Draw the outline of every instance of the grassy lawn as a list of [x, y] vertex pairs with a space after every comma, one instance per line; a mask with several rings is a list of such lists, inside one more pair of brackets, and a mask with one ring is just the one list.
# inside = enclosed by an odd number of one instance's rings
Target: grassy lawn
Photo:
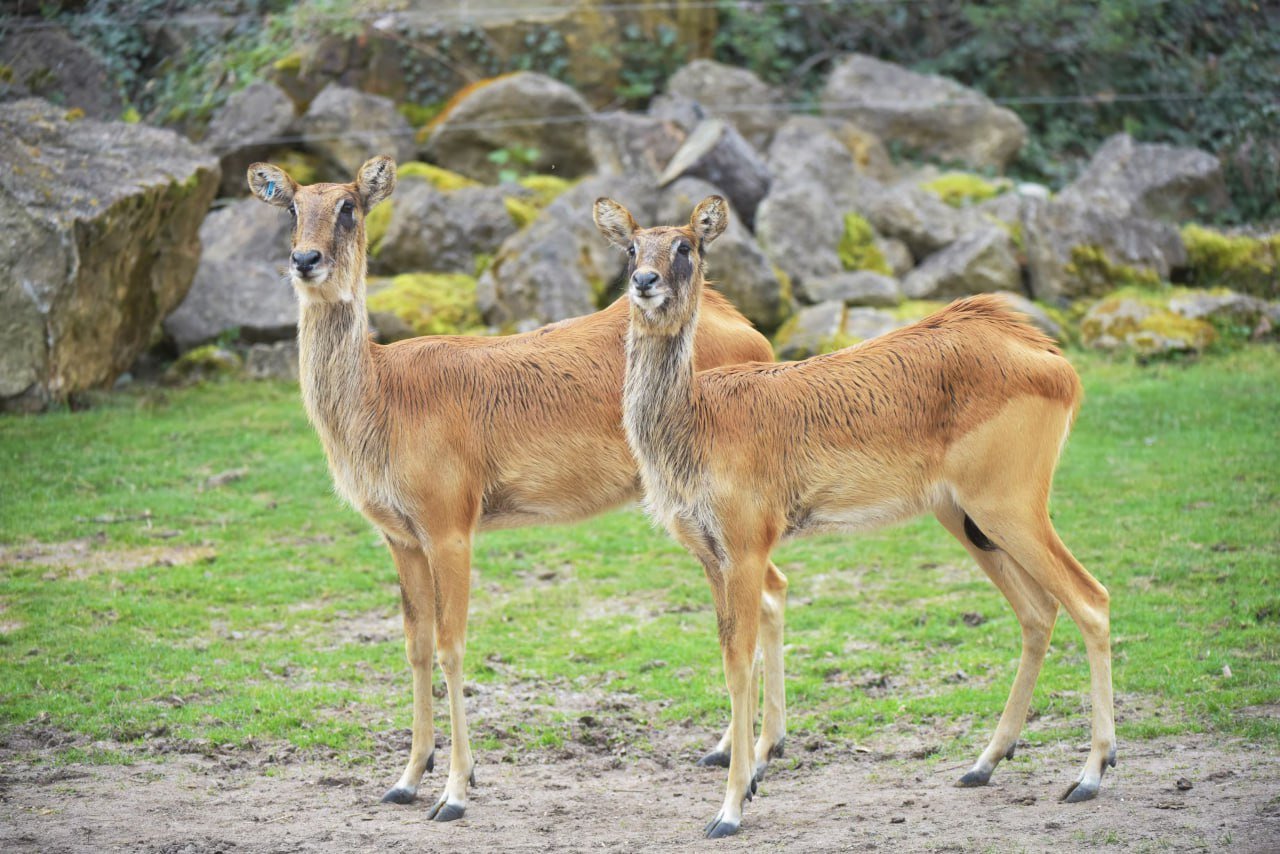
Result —
[[[394, 567], [369, 525], [334, 498], [318, 442], [304, 419], [296, 387], [258, 382], [114, 395], [90, 411], [0, 420], [0, 728], [35, 720], [96, 739], [130, 743], [156, 737], [324, 746], [355, 762], [367, 757], [376, 733], [409, 726], [409, 678], [398, 633]], [[1280, 745], [1280, 722], [1248, 708], [1280, 701], [1280, 417], [1280, 354], [1258, 347], [1189, 364], [1141, 367], [1074, 353], [1089, 395], [1055, 481], [1054, 522], [1073, 552], [1111, 591], [1120, 739], [1194, 729], [1245, 735]], [[486, 534], [478, 543], [467, 665], [467, 681], [547, 687], [512, 733], [476, 728], [476, 747], [519, 751], [559, 743], [571, 723], [556, 704], [557, 689], [630, 694], [662, 724], [690, 721], [712, 734], [728, 717], [710, 600], [699, 566], [632, 509], [575, 526]], [[821, 537], [787, 544], [775, 557], [792, 582], [787, 631], [788, 696], [791, 734], [861, 741], [889, 728], [936, 726], [956, 734], [943, 750], [971, 752], [990, 735], [1012, 679], [1020, 636], [1012, 611], [967, 556], [931, 519], [869, 535]], [[1063, 616], [1035, 696], [1031, 740], [1087, 738], [1088, 668], [1078, 630]], [[393, 627], [370, 639], [352, 626]], [[121, 756], [103, 748], [87, 758], [113, 762]]]

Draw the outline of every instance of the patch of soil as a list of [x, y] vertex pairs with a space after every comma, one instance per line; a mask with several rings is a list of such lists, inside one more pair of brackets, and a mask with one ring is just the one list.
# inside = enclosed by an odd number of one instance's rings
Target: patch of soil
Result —
[[217, 553], [212, 547], [178, 545], [115, 549], [104, 548], [106, 536], [95, 536], [54, 543], [32, 543], [0, 547], [0, 566], [48, 567], [50, 571], [43, 576], [49, 581], [65, 577], [81, 579], [107, 572], [124, 572], [156, 566], [170, 567], [213, 561]]
[[[720, 806], [724, 770], [693, 767], [693, 760], [717, 735], [675, 726], [658, 732], [646, 722], [647, 711], [620, 698], [585, 691], [564, 696], [573, 717], [574, 747], [518, 755], [478, 750], [477, 784], [464, 819], [446, 825], [424, 818], [447, 774], [447, 750], [423, 783], [419, 800], [408, 806], [381, 804], [378, 798], [397, 776], [408, 746], [407, 732], [389, 731], [380, 741], [377, 769], [259, 747], [236, 751], [150, 753], [131, 766], [49, 765], [65, 741], [37, 727], [0, 739], [0, 851], [272, 852], [378, 850], [549, 851], [685, 851], [701, 842], [701, 828]], [[1280, 836], [1280, 755], [1259, 745], [1198, 736], [1122, 744], [1117, 768], [1109, 772], [1098, 800], [1071, 806], [1056, 800], [1085, 756], [1068, 743], [1021, 748], [1018, 757], [1003, 764], [987, 789], [955, 789], [951, 784], [965, 766], [912, 758], [910, 749], [874, 752], [832, 744], [796, 745], [772, 767], [737, 836], [718, 844], [718, 850], [818, 851], [887, 849], [895, 851], [1070, 850], [1104, 845], [1115, 851], [1200, 848], [1249, 852], [1273, 851]], [[601, 744], [579, 742], [585, 732], [597, 732]], [[494, 695], [492, 705], [522, 697]]]

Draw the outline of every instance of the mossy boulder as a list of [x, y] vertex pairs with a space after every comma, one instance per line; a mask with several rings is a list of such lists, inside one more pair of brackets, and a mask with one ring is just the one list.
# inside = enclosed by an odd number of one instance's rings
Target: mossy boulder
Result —
[[1199, 287], [1224, 287], [1267, 299], [1280, 298], [1280, 233], [1254, 237], [1246, 234], [1228, 234], [1194, 224], [1188, 224], [1180, 231], [1186, 248], [1189, 282]]
[[1217, 341], [1218, 334], [1213, 324], [1205, 320], [1188, 318], [1169, 308], [1166, 299], [1156, 294], [1127, 289], [1097, 302], [1088, 310], [1080, 324], [1081, 342], [1088, 347], [1110, 351], [1131, 352], [1143, 357], [1151, 357], [1203, 351]]
[[238, 376], [243, 371], [243, 360], [233, 351], [214, 344], [210, 344], [195, 348], [182, 355], [166, 370], [163, 379], [167, 384], [182, 385]]
[[421, 178], [442, 192], [447, 192], [481, 186], [481, 183], [458, 173], [440, 166], [419, 161], [410, 161], [397, 166], [397, 175], [399, 179], [414, 178]]
[[953, 207], [960, 208], [992, 199], [1009, 189], [1011, 183], [1006, 179], [989, 181], [975, 174], [963, 172], [947, 172], [921, 184], [921, 188], [932, 193], [944, 202]]
[[831, 300], [802, 308], [781, 327], [774, 337], [774, 349], [780, 359], [801, 359], [845, 348], [901, 327], [910, 322], [899, 318], [896, 311], [867, 307], [848, 307], [838, 300]]
[[0, 369], [0, 407], [35, 409], [71, 393], [110, 385], [152, 341], [158, 323], [187, 295], [201, 251], [198, 232], [220, 181], [217, 159], [173, 132], [122, 122], [66, 121], [66, 110], [36, 98], [0, 104], [0, 212]]
[[877, 235], [868, 221], [856, 213], [846, 213], [843, 220], [844, 227], [837, 248], [837, 253], [844, 271], [867, 271], [890, 276], [893, 271], [876, 241]]
[[516, 232], [521, 224], [514, 219], [507, 201], [509, 188], [477, 186], [443, 192], [428, 180], [410, 177], [400, 182], [395, 196], [374, 211], [375, 215], [367, 233], [370, 243], [370, 268], [379, 275], [421, 271], [472, 274], [476, 268], [476, 256], [495, 253], [504, 240]]
[[[471, 334], [483, 331], [483, 324], [476, 298], [476, 279], [471, 275], [442, 273], [407, 273], [387, 279], [370, 281], [367, 304], [373, 324], [384, 341], [413, 336], [447, 334]], [[392, 317], [399, 323], [385, 322]], [[408, 336], [398, 330], [408, 330]]]

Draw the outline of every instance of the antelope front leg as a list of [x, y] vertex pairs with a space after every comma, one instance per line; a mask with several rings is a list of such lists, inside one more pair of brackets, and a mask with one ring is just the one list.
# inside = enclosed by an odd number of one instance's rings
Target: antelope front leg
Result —
[[435, 592], [426, 556], [417, 546], [404, 546], [388, 539], [388, 544], [397, 568], [401, 593], [406, 655], [412, 671], [413, 691], [413, 718], [410, 756], [406, 767], [397, 784], [384, 794], [382, 802], [407, 804], [415, 799], [419, 783], [425, 771], [433, 770], [434, 761], [433, 700], [432, 696], [433, 638], [435, 615]]
[[719, 812], [704, 829], [708, 839], [733, 835], [740, 828], [743, 804], [756, 791], [755, 768], [752, 746], [754, 722], [750, 713], [752, 707], [750, 692], [755, 686], [752, 677], [754, 655], [759, 627], [765, 561], [731, 562], [719, 578], [711, 578], [716, 603], [717, 619], [725, 673], [731, 704], [731, 739], [729, 771], [724, 802]]
[[465, 814], [468, 785], [474, 785], [474, 762], [469, 742], [463, 691], [463, 664], [467, 615], [469, 601], [471, 538], [469, 533], [454, 533], [433, 539], [430, 557], [437, 594], [435, 635], [438, 658], [446, 680], [450, 713], [451, 745], [449, 777], [443, 794], [428, 813], [428, 818], [440, 822], [456, 820]]
[[764, 705], [761, 731], [755, 747], [754, 781], [763, 780], [770, 759], [783, 756], [786, 729], [785, 720], [785, 691], [783, 649], [783, 632], [787, 586], [787, 578], [770, 562], [767, 566], [761, 603], [760, 644], [763, 653], [764, 669]]

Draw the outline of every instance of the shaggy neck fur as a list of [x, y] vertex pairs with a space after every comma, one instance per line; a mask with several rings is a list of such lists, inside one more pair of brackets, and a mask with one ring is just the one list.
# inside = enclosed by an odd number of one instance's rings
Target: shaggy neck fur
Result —
[[702, 454], [696, 441], [696, 421], [693, 401], [694, 339], [698, 317], [696, 307], [687, 322], [679, 326], [655, 331], [644, 319], [639, 309], [632, 305], [626, 349], [626, 367], [623, 392], [624, 427], [638, 458], [650, 512], [665, 523], [677, 514], [684, 515], [692, 501], [703, 466]]

